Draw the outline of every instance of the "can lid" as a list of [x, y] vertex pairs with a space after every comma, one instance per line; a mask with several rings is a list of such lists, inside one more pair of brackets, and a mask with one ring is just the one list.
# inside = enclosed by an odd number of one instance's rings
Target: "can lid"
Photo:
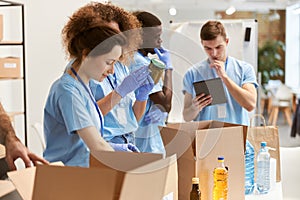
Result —
[[152, 61], [151, 62], [156, 66], [162, 69], [165, 69], [166, 65], [165, 67], [164, 61], [163, 63], [161, 60], [154, 58], [150, 60]]
[[192, 184], [199, 184], [199, 178], [197, 177], [193, 177], [192, 180]]

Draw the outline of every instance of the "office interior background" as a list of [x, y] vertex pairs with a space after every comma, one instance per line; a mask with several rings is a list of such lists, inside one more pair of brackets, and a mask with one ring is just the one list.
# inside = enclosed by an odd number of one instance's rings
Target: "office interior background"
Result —
[[[231, 19], [257, 19], [257, 50], [262, 49], [267, 41], [279, 41], [283, 43], [286, 51], [279, 51], [280, 58], [279, 65], [285, 73], [276, 75], [272, 79], [279, 80], [298, 93], [299, 99], [300, 81], [300, 1], [296, 0], [212, 0], [208, 1], [200, 0], [111, 0], [111, 2], [129, 11], [144, 10], [154, 13], [162, 20], [164, 29], [170, 29], [175, 23], [194, 22], [210, 19], [226, 20]], [[84, 0], [63, 1], [59, 0], [48, 1], [44, 0], [17, 0], [16, 2], [24, 4], [24, 19], [26, 60], [25, 64], [26, 82], [26, 96], [27, 136], [25, 140], [24, 127], [24, 115], [14, 115], [13, 120], [17, 135], [36, 154], [42, 155], [43, 149], [43, 143], [40, 139], [38, 134], [42, 132], [43, 110], [50, 86], [63, 72], [68, 61], [62, 46], [61, 31], [69, 16], [76, 10], [90, 1]], [[0, 90], [0, 101], [8, 112], [17, 112], [24, 108], [23, 96], [19, 84], [20, 80], [7, 81], [1, 79]], [[18, 11], [11, 12], [4, 9], [4, 21], [3, 40], [21, 40], [20, 32], [22, 31], [21, 20], [15, 22], [16, 18], [21, 19]], [[300, 146], [300, 135], [295, 138], [290, 137], [290, 127], [281, 113], [278, 122], [281, 146], [288, 147]], [[21, 54], [20, 49], [14, 48], [9, 50], [0, 48], [0, 54], [5, 55], [13, 55], [17, 56]], [[293, 157], [287, 150], [283, 155]], [[177, 113], [177, 119], [181, 120], [181, 112]], [[282, 156], [282, 162], [287, 161], [287, 157]], [[289, 159], [285, 167], [291, 163], [291, 159]], [[177, 98], [184, 98], [178, 94]], [[173, 80], [179, 82], [180, 86], [181, 80]], [[286, 167], [281, 169], [288, 171]], [[256, 70], [260, 67], [255, 65]], [[21, 161], [18, 166], [22, 167]], [[265, 111], [266, 120], [268, 117]], [[33, 126], [37, 124], [41, 126]]]
[[[296, 1], [278, 0], [211, 0], [209, 1], [199, 0], [111, 0], [112, 3], [120, 6], [129, 11], [144, 10], [151, 12], [159, 16], [163, 23], [163, 27], [168, 29], [174, 24], [178, 23], [211, 19], [256, 19], [258, 23], [258, 42], [257, 47], [261, 49], [267, 40], [282, 41], [285, 45], [286, 50], [279, 53], [282, 57], [280, 64], [284, 70], [284, 76], [272, 77], [280, 80], [288, 86], [295, 90], [299, 90], [300, 86], [300, 15], [300, 2]], [[61, 37], [61, 31], [68, 18], [75, 10], [89, 2], [85, 0], [67, 1], [51, 0], [53, 1], [37, 0], [19, 0], [18, 2], [24, 4], [25, 12], [25, 19], [24, 23], [25, 27], [26, 61], [26, 81], [27, 133], [27, 144], [30, 149], [37, 154], [42, 155], [42, 148], [41, 143], [35, 132], [33, 125], [37, 123], [43, 124], [43, 110], [50, 86], [63, 72], [68, 61], [62, 46]], [[13, 82], [1, 83], [0, 88], [1, 93], [6, 95], [0, 95], [0, 100], [8, 112], [14, 112], [23, 108], [22, 101], [23, 96], [19, 94], [15, 94], [19, 89], [17, 84]], [[11, 16], [8, 21], [4, 18], [5, 29], [2, 37], [7, 40], [20, 40], [18, 33], [22, 30], [20, 24], [10, 23], [14, 18], [15, 13], [6, 13]], [[25, 116], [19, 115], [15, 115], [14, 121], [18, 137], [25, 143], [23, 117]], [[10, 53], [15, 54], [20, 54], [19, 50], [12, 49]], [[288, 136], [290, 128], [284, 129]], [[178, 115], [178, 119], [182, 118]]]
[[[172, 24], [211, 19], [256, 19], [258, 23], [258, 48], [262, 47], [266, 41], [271, 40], [282, 41], [286, 47], [286, 51], [282, 53], [281, 66], [283, 66], [285, 71], [284, 76], [276, 77], [291, 87], [297, 90], [300, 86], [299, 77], [300, 77], [299, 44], [300, 33], [299, 22], [299, 13], [300, 4], [296, 1], [274, 0], [213, 0], [208, 2], [193, 0], [182, 1], [178, 0], [152, 0], [148, 1], [140, 0], [113, 0], [112, 3], [120, 6], [129, 11], [142, 10], [146, 10], [152, 12], [161, 18], [164, 29], [170, 29]], [[18, 2], [24, 4], [25, 21], [26, 67], [26, 78], [27, 126], [28, 132], [27, 139], [28, 146], [34, 151], [41, 153], [40, 147], [32, 126], [33, 124], [38, 123], [42, 124], [43, 120], [43, 109], [51, 83], [55, 80], [62, 74], [67, 63], [67, 59], [61, 43], [61, 31], [69, 16], [77, 9], [90, 1], [77, 0], [72, 2], [55, 0], [51, 1], [31, 1], [21, 0]], [[10, 112], [15, 112], [23, 108], [22, 101], [23, 96], [10, 91], [20, 90], [15, 83], [8, 82], [0, 85], [1, 91], [10, 95], [4, 97], [0, 96], [2, 102], [6, 110]], [[4, 28], [3, 38], [7, 40], [18, 40], [20, 30], [16, 31], [15, 26], [20, 27], [20, 25], [13, 23], [8, 23], [4, 17], [5, 30]], [[24, 143], [23, 116], [15, 115], [14, 120], [18, 135]], [[13, 12], [10, 20], [15, 20], [13, 16], [17, 13]], [[14, 54], [19, 54], [18, 50], [12, 50]], [[229, 10], [234, 13], [225, 13]], [[180, 121], [182, 116], [177, 116]]]

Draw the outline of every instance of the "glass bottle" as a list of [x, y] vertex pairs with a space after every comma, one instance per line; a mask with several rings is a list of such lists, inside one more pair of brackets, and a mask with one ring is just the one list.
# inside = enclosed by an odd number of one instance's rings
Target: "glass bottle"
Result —
[[216, 168], [214, 169], [213, 174], [214, 179], [213, 196], [213, 200], [227, 200], [228, 184], [228, 171], [225, 166], [224, 161], [224, 157], [220, 156], [218, 158], [218, 164]]
[[201, 193], [199, 187], [199, 178], [195, 177], [193, 178], [192, 179], [192, 189], [190, 193], [190, 200], [201, 200]]

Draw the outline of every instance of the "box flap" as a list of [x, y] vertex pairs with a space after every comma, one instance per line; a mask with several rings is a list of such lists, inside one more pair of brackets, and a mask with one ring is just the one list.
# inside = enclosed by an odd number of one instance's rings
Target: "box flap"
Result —
[[122, 152], [97, 151], [99, 152], [95, 152], [91, 153], [93, 154], [90, 159], [90, 166], [91, 168], [96, 167], [104, 167], [103, 164], [110, 168], [120, 171], [126, 172], [135, 169], [144, 165], [160, 159], [162, 159], [162, 154], [145, 153], [123, 152]]
[[37, 167], [35, 184], [34, 189], [33, 200], [54, 200], [52, 199], [59, 200], [59, 199], [66, 200], [83, 200], [81, 199], [98, 200], [100, 196], [102, 199], [106, 199], [108, 200], [112, 199], [115, 191], [115, 183], [117, 180], [117, 172], [113, 170], [108, 169], [92, 168], [73, 167], [55, 166], [49, 166], [43, 165]]
[[0, 189], [1, 187], [0, 194], [0, 198], [8, 194], [16, 189], [11, 181], [4, 180], [0, 180]]
[[213, 179], [212, 174], [214, 169], [217, 164], [217, 157], [221, 155], [225, 157], [225, 165], [229, 168], [228, 185], [228, 199], [243, 199], [240, 197], [244, 197], [244, 175], [243, 132], [243, 126], [238, 126], [234, 127], [229, 127], [223, 128], [202, 130], [198, 130], [196, 134], [197, 164], [196, 176], [200, 178], [200, 186], [203, 199], [212, 199]]
[[93, 152], [93, 155], [90, 156], [90, 168], [96, 168], [94, 167], [105, 169], [111, 169], [116, 171], [117, 172], [118, 180], [115, 184], [115, 188], [114, 199], [120, 199], [120, 193], [121, 189], [123, 186], [123, 182], [125, 173], [129, 171], [158, 160], [162, 159], [162, 155], [160, 154], [145, 153], [123, 152], [122, 152], [97, 151], [99, 152]]
[[15, 186], [21, 196], [24, 200], [31, 200], [33, 191], [36, 168], [34, 167], [29, 167], [31, 168], [26, 168], [21, 170], [8, 172], [7, 174]]
[[120, 199], [125, 200], [139, 199], [148, 200], [159, 199], [163, 199], [164, 196], [172, 194], [176, 199], [178, 195], [178, 187], [177, 168], [177, 164], [176, 155], [158, 160], [130, 171], [126, 174], [120, 196]]

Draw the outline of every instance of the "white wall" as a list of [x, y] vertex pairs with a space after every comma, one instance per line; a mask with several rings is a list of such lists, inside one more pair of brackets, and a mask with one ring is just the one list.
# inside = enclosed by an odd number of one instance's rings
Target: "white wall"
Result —
[[27, 100], [28, 132], [28, 147], [34, 152], [41, 154], [41, 150], [31, 125], [36, 122], [43, 123], [43, 110], [48, 91], [53, 81], [57, 79], [62, 74], [66, 61], [64, 52], [61, 43], [61, 31], [68, 18], [75, 10], [90, 1], [83, 0], [69, 1], [53, 0], [49, 1], [43, 0], [21, 0], [17, 2], [25, 4], [25, 27], [26, 57], [27, 91]]

